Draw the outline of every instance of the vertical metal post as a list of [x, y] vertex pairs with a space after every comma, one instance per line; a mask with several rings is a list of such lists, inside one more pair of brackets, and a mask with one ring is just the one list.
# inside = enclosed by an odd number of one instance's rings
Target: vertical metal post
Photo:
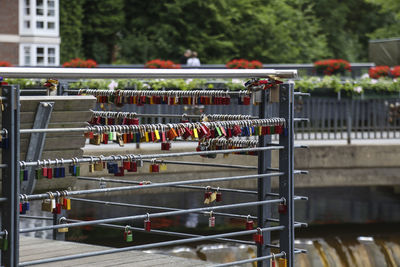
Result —
[[[270, 226], [268, 221], [267, 223], [267, 218], [271, 217], [271, 205], [259, 205], [257, 210], [258, 222], [258, 227], [263, 228]], [[268, 172], [266, 168], [270, 168], [271, 164], [271, 151], [259, 151], [258, 158], [258, 174], [264, 174]], [[271, 177], [266, 177], [264, 178], [258, 178], [258, 201], [266, 200], [266, 195], [271, 192]], [[262, 100], [259, 109], [259, 119], [268, 118], [271, 113], [269, 109], [270, 105], [267, 105], [269, 98], [269, 94], [267, 94], [265, 90], [262, 90], [261, 95]], [[270, 254], [270, 249], [265, 246], [271, 243], [271, 236], [270, 232], [265, 232], [263, 235], [264, 240], [264, 244], [257, 244], [257, 257], [265, 256]], [[266, 146], [271, 140], [271, 136], [259, 136], [259, 146], [262, 147]], [[269, 261], [258, 261], [257, 264], [258, 267], [269, 267]]]
[[8, 148], [2, 148], [2, 158], [3, 164], [7, 164], [8, 167], [2, 169], [2, 196], [8, 200], [1, 206], [1, 226], [2, 230], [7, 230], [8, 234], [8, 248], [6, 251], [2, 250], [1, 255], [1, 265], [8, 266], [18, 266], [19, 256], [19, 181], [18, 177], [19, 169], [19, 146], [20, 142], [19, 135], [19, 87], [15, 86], [4, 86], [2, 89], [2, 96], [7, 98], [7, 100], [3, 101], [4, 106], [4, 110], [2, 113], [2, 127], [8, 131], [8, 137], [9, 143]]
[[351, 140], [352, 126], [352, 117], [353, 103], [354, 103], [353, 99], [346, 101], [347, 105], [346, 106], [347, 128], [346, 126], [347, 132], [347, 144], [351, 144]]
[[294, 154], [293, 152], [294, 142], [293, 138], [294, 134], [294, 121], [293, 117], [294, 111], [293, 105], [294, 101], [294, 83], [285, 83], [280, 85], [280, 95], [279, 116], [285, 118], [287, 123], [287, 135], [280, 135], [279, 142], [280, 145], [285, 147], [285, 149], [279, 151], [279, 170], [285, 174], [279, 178], [279, 196], [285, 198], [287, 207], [287, 211], [279, 214], [280, 225], [286, 226], [280, 233], [280, 251], [286, 253], [286, 258], [288, 262], [287, 267], [294, 267], [294, 200], [293, 202], [294, 188], [293, 170], [294, 168]]
[[[65, 217], [66, 213], [65, 210], [62, 209], [60, 214], [53, 213], [53, 225], [61, 224], [60, 223], [60, 218]], [[65, 233], [57, 231], [59, 230], [57, 229], [53, 229], [53, 231], [52, 236], [53, 240], [60, 240], [64, 241], [65, 239]]]

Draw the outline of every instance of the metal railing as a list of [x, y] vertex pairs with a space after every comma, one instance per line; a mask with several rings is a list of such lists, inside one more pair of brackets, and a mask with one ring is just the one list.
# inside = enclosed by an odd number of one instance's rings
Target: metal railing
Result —
[[[5, 266], [26, 266], [121, 252], [126, 251], [181, 244], [207, 240], [227, 240], [237, 242], [231, 237], [256, 234], [253, 244], [257, 245], [257, 258], [229, 264], [235, 264], [258, 261], [258, 266], [268, 266], [265, 261], [272, 257], [284, 257], [288, 267], [294, 266], [294, 254], [305, 252], [294, 248], [294, 228], [306, 225], [294, 221], [294, 201], [308, 199], [304, 197], [294, 196], [294, 174], [305, 173], [294, 169], [294, 150], [293, 135], [294, 116], [293, 105], [294, 101], [293, 82], [279, 85], [277, 113], [285, 124], [285, 131], [280, 131], [279, 143], [272, 143], [267, 133], [259, 134], [258, 147], [234, 149], [138, 155], [134, 154], [80, 158], [19, 161], [20, 134], [43, 134], [47, 132], [83, 132], [88, 133], [95, 130], [95, 127], [72, 128], [57, 128], [19, 129], [20, 117], [19, 109], [18, 88], [14, 86], [7, 86], [2, 89], [6, 111], [2, 118], [3, 139], [10, 143], [2, 148], [3, 162], [9, 168], [3, 168], [3, 196], [6, 202], [1, 209], [1, 236], [8, 241], [8, 247], [2, 246], [1, 261]], [[184, 233], [155, 230], [151, 233], [165, 234], [186, 237], [183, 239], [133, 246], [31, 261], [19, 263], [19, 233], [53, 230], [53, 238], [64, 236], [56, 229], [94, 225], [119, 229], [124, 226], [108, 224], [136, 220], [145, 220], [145, 229], [139, 229], [128, 226], [128, 230], [150, 232], [150, 218], [192, 213], [209, 213], [210, 219], [209, 226], [213, 228], [213, 215], [232, 217], [250, 218], [246, 215], [225, 213], [219, 211], [241, 207], [257, 207], [257, 216], [250, 216], [258, 221], [258, 229], [246, 228], [246, 230], [212, 235], [188, 235]], [[42, 194], [20, 194], [19, 176], [22, 184], [29, 167], [36, 167], [37, 176], [50, 176], [48, 169], [62, 168], [65, 173], [65, 165], [70, 165], [71, 174], [78, 177], [77, 168], [80, 164], [100, 164], [120, 161], [123, 167], [126, 160], [142, 165], [145, 160], [176, 156], [213, 155], [249, 151], [258, 152], [258, 174], [177, 181], [153, 182], [115, 187], [72, 191], [59, 191]], [[58, 200], [72, 196], [147, 189], [152, 188], [173, 187], [204, 191], [204, 187], [190, 185], [243, 179], [257, 179], [257, 191], [237, 190], [233, 188], [225, 188], [221, 190], [256, 196], [252, 201], [185, 209], [175, 208], [153, 213], [140, 213], [135, 215], [82, 221], [65, 218], [65, 211], [59, 212]], [[158, 77], [180, 78], [193, 77], [265, 77], [273, 75], [291, 78], [296, 77], [296, 71], [254, 70], [131, 70], [97, 69], [97, 70], [14, 68], [8, 68], [1, 73], [5, 77], [41, 77], [58, 76], [59, 78], [106, 77], [114, 78], [135, 77], [153, 78]], [[44, 209], [53, 213], [53, 225], [48, 226], [20, 229], [19, 224], [20, 217], [17, 207], [33, 200], [44, 200]], [[269, 91], [261, 90], [257, 116], [260, 120], [272, 117], [269, 101]], [[271, 150], [279, 150], [279, 168], [271, 168]], [[271, 177], [279, 177], [279, 193], [271, 193]], [[272, 245], [270, 235], [270, 231], [279, 231], [279, 245]], [[271, 205], [279, 205], [279, 218], [272, 218]], [[122, 134], [129, 130], [122, 127], [116, 127], [112, 130]], [[258, 129], [259, 125], [251, 125], [251, 120], [247, 120], [246, 128], [248, 132], [250, 127]], [[274, 255], [270, 254], [270, 248], [278, 248], [280, 252]], [[88, 200], [78, 199], [88, 204], [103, 204]], [[164, 209], [160, 206], [156, 207], [146, 206], [139, 204], [147, 209]], [[128, 203], [112, 203], [117, 206], [123, 206]], [[209, 127], [220, 127], [218, 122]], [[35, 179], [35, 177], [26, 175], [26, 179]], [[120, 173], [125, 168], [117, 166]], [[271, 222], [280, 224], [272, 227]], [[237, 243], [244, 243], [241, 239]]]

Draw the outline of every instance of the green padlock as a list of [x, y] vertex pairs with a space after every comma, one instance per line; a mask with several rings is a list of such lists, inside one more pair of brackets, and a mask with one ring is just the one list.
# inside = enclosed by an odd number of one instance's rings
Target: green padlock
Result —
[[22, 182], [24, 178], [24, 170], [20, 170], [20, 182]]
[[35, 176], [38, 181], [40, 179], [43, 178], [42, 173], [42, 169], [36, 169], [35, 172]]
[[125, 227], [124, 238], [126, 242], [132, 242], [133, 240], [133, 235], [131, 230], [129, 230], [129, 226], [127, 226]]
[[275, 134], [275, 126], [270, 126], [270, 134]]
[[2, 241], [2, 249], [3, 251], [7, 251], [8, 247], [8, 234], [7, 230], [4, 230], [5, 234]]

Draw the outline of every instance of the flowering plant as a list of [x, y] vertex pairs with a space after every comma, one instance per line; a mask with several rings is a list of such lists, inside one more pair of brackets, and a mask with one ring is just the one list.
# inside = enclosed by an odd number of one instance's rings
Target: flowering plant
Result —
[[71, 68], [93, 68], [97, 67], [97, 62], [91, 59], [85, 60], [78, 58], [76, 58], [66, 62], [62, 65], [62, 67]]
[[391, 75], [395, 78], [396, 78], [400, 77], [400, 66], [394, 66], [391, 70]]
[[390, 72], [390, 70], [389, 66], [377, 66], [369, 69], [368, 73], [370, 78], [375, 79], [382, 78], [380, 77], [385, 77], [389, 76]]
[[6, 61], [0, 61], [0, 67], [12, 67], [13, 66], [10, 62]]
[[245, 59], [235, 59], [230, 61], [226, 64], [226, 66], [227, 68], [232, 69], [258, 69], [262, 68], [262, 64], [261, 62], [256, 60], [250, 61], [249, 61]]
[[328, 60], [323, 60], [314, 62], [314, 67], [316, 71], [317, 74], [322, 75], [328, 75], [343, 74], [347, 71], [351, 71], [351, 67], [349, 62], [345, 60], [341, 59], [326, 59]]
[[147, 62], [145, 65], [146, 68], [159, 69], [159, 68], [168, 69], [180, 69], [181, 67], [180, 65], [173, 62], [174, 61], [167, 60], [155, 59]]

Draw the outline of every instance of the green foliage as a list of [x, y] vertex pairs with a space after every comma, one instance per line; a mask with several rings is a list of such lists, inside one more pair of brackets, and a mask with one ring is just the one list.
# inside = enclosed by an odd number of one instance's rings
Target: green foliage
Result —
[[311, 92], [318, 88], [323, 88], [327, 90], [332, 90], [335, 92], [341, 91], [352, 95], [356, 95], [366, 91], [387, 92], [400, 92], [400, 81], [395, 79], [385, 78], [381, 78], [377, 80], [368, 78], [354, 79], [347, 78], [344, 80], [337, 76], [324, 76], [323, 78], [317, 77], [305, 77], [295, 82], [295, 89], [299, 90], [303, 92]]
[[85, 14], [83, 22], [83, 46], [85, 58], [90, 58], [99, 63], [111, 64], [116, 59], [116, 45], [119, 39], [119, 36], [124, 23], [123, 0], [104, 0], [100, 1], [94, 0], [85, 0], [83, 6]]
[[83, 0], [60, 0], [60, 35], [62, 41], [60, 45], [60, 60], [61, 64], [74, 58], [82, 57], [82, 34], [83, 4]]
[[185, 49], [190, 48], [197, 51], [202, 63], [225, 63], [233, 58], [245, 58], [251, 60], [257, 59], [265, 63], [290, 62], [307, 62], [315, 60], [329, 53], [326, 47], [325, 36], [321, 31], [317, 20], [310, 5], [311, 1], [303, 8], [304, 1], [298, 0], [271, 1], [249, 0], [207, 0], [201, 1], [193, 0], [157, 1], [125, 0], [125, 12], [130, 15], [125, 17], [125, 28], [121, 44], [121, 52], [120, 57], [131, 63], [143, 63], [154, 58], [169, 59], [177, 61]]

